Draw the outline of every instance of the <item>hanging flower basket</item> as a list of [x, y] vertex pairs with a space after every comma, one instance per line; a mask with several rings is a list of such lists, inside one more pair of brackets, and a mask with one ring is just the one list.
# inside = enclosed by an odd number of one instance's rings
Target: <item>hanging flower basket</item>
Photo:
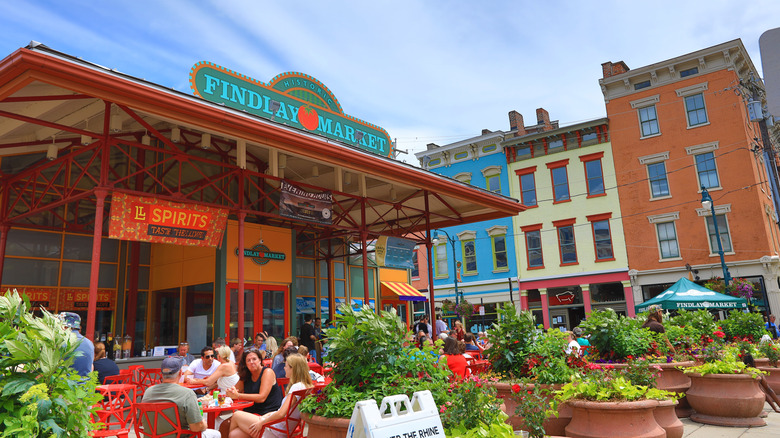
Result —
[[705, 287], [714, 291], [725, 294], [741, 298], [745, 298], [749, 300], [752, 298], [755, 291], [755, 285], [751, 282], [743, 278], [733, 278], [728, 286], [725, 285], [722, 278], [713, 278], [704, 284]]
[[455, 310], [458, 315], [465, 318], [469, 318], [474, 312], [474, 308], [472, 304], [467, 301], [468, 300], [463, 299], [456, 306]]
[[441, 309], [442, 313], [455, 313], [455, 303], [448, 299], [446, 299], [442, 301], [441, 305]]

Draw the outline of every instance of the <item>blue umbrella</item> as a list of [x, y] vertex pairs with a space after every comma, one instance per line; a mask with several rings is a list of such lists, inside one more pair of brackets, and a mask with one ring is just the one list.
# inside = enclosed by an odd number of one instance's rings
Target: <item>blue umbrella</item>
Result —
[[747, 303], [745, 299], [731, 296], [719, 293], [699, 285], [685, 278], [682, 278], [674, 284], [656, 297], [635, 306], [636, 312], [645, 312], [651, 305], [658, 304], [664, 309], [740, 309], [747, 308]]

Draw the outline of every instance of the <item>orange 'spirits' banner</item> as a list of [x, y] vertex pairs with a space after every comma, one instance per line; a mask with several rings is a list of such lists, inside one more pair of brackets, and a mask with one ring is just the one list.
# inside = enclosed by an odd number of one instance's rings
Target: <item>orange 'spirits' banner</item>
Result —
[[191, 204], [181, 204], [155, 198], [137, 197], [115, 192], [112, 196], [111, 213], [109, 227], [109, 237], [124, 240], [141, 241], [196, 246], [207, 246], [220, 247], [222, 238], [226, 226], [228, 214], [227, 210]]
[[[59, 292], [59, 300], [58, 311], [72, 311], [87, 310], [89, 302], [89, 289], [61, 289]], [[98, 289], [98, 297], [96, 305], [97, 310], [115, 310], [116, 306], [116, 291], [109, 289]]]
[[58, 290], [55, 288], [22, 288], [19, 295], [26, 295], [30, 301], [31, 307], [35, 308], [39, 307], [43, 307], [52, 312], [54, 312], [57, 301], [57, 296]]

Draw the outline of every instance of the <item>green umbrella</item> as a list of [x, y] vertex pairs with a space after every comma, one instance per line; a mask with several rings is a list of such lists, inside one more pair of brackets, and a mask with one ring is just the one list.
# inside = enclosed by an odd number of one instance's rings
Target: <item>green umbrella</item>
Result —
[[646, 311], [650, 306], [655, 304], [659, 305], [664, 309], [738, 309], [747, 308], [747, 303], [745, 299], [731, 296], [716, 292], [695, 283], [686, 278], [682, 278], [674, 284], [656, 297], [635, 306], [637, 313]]

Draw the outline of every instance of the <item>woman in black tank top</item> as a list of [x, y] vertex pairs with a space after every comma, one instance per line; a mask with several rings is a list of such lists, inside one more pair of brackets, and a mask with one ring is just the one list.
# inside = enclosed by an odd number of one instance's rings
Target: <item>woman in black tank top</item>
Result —
[[259, 351], [255, 348], [251, 348], [243, 354], [239, 367], [240, 380], [234, 389], [228, 389], [227, 395], [234, 400], [244, 400], [253, 401], [254, 405], [244, 410], [247, 412], [260, 415], [278, 410], [281, 406], [283, 398], [282, 390], [277, 384], [275, 374], [271, 368], [263, 366]]

